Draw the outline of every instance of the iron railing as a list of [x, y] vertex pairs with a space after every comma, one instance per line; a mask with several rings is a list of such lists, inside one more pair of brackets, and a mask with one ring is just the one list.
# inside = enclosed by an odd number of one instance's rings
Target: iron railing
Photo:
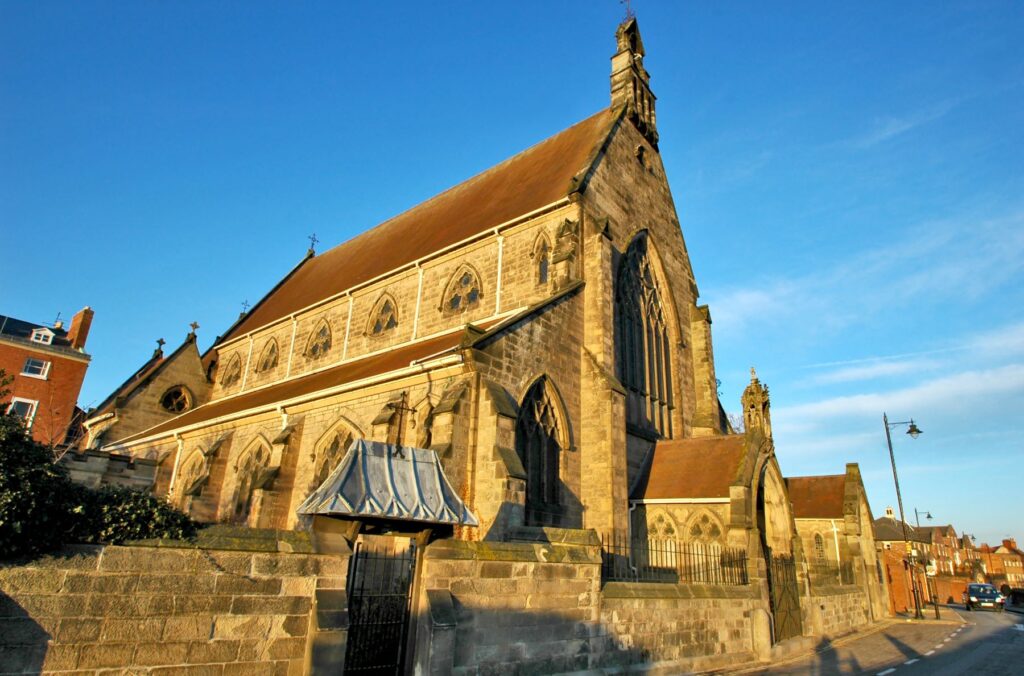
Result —
[[851, 585], [855, 582], [852, 561], [816, 561], [808, 564], [808, 574], [812, 585]]
[[672, 539], [645, 539], [605, 534], [602, 538], [602, 581], [650, 582], [692, 584], [745, 585], [749, 583], [747, 567], [747, 554], [744, 549], [724, 547], [715, 544], [687, 543]]

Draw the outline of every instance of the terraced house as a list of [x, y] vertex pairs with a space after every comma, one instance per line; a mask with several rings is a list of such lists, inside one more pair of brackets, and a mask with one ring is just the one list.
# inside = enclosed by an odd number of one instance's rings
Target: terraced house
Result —
[[[175, 353], [175, 366], [141, 368], [142, 380], [126, 383], [131, 396], [113, 397], [89, 432], [103, 450], [156, 464], [154, 490], [199, 519], [259, 528], [313, 530], [319, 546], [351, 559], [347, 578], [333, 579], [339, 595], [318, 597], [318, 607], [349, 611], [319, 614], [311, 651], [313, 668], [390, 665], [439, 673], [496, 670], [568, 671], [618, 664], [669, 660], [687, 668], [762, 658], [783, 640], [842, 633], [871, 619], [869, 589], [879, 578], [862, 564], [824, 596], [809, 588], [803, 549], [772, 439], [768, 390], [754, 375], [742, 399], [746, 432], [734, 433], [718, 400], [709, 309], [701, 301], [659, 150], [656, 106], [637, 22], [630, 18], [616, 32], [609, 107], [439, 195], [320, 255], [311, 252], [201, 356], [190, 341]], [[840, 512], [848, 544], [862, 536], [861, 513]], [[406, 593], [409, 603], [388, 607], [380, 589]], [[135, 406], [151, 408], [152, 423], [140, 430]], [[380, 582], [382, 557], [391, 578]], [[361, 613], [377, 613], [372, 627]]]

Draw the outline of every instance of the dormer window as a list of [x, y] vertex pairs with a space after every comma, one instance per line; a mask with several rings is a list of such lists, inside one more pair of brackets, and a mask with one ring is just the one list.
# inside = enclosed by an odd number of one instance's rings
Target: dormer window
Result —
[[52, 344], [54, 333], [48, 329], [44, 328], [34, 329], [31, 335], [31, 341], [47, 345]]

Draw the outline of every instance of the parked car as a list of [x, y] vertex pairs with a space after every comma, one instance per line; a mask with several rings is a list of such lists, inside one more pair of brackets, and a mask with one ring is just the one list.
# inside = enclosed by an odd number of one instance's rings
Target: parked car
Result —
[[1005, 599], [1001, 593], [991, 584], [970, 584], [967, 589], [963, 594], [963, 603], [968, 611], [972, 611], [978, 609], [991, 609], [1000, 612], [1004, 611]]

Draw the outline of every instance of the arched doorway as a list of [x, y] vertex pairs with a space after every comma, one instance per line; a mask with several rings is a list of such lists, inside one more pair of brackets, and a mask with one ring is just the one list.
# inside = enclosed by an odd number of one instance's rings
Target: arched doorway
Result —
[[773, 643], [802, 635], [802, 621], [795, 558], [793, 550], [791, 520], [781, 474], [769, 458], [764, 463], [758, 475], [756, 507], [757, 524], [763, 556], [765, 562], [770, 604], [773, 621]]

